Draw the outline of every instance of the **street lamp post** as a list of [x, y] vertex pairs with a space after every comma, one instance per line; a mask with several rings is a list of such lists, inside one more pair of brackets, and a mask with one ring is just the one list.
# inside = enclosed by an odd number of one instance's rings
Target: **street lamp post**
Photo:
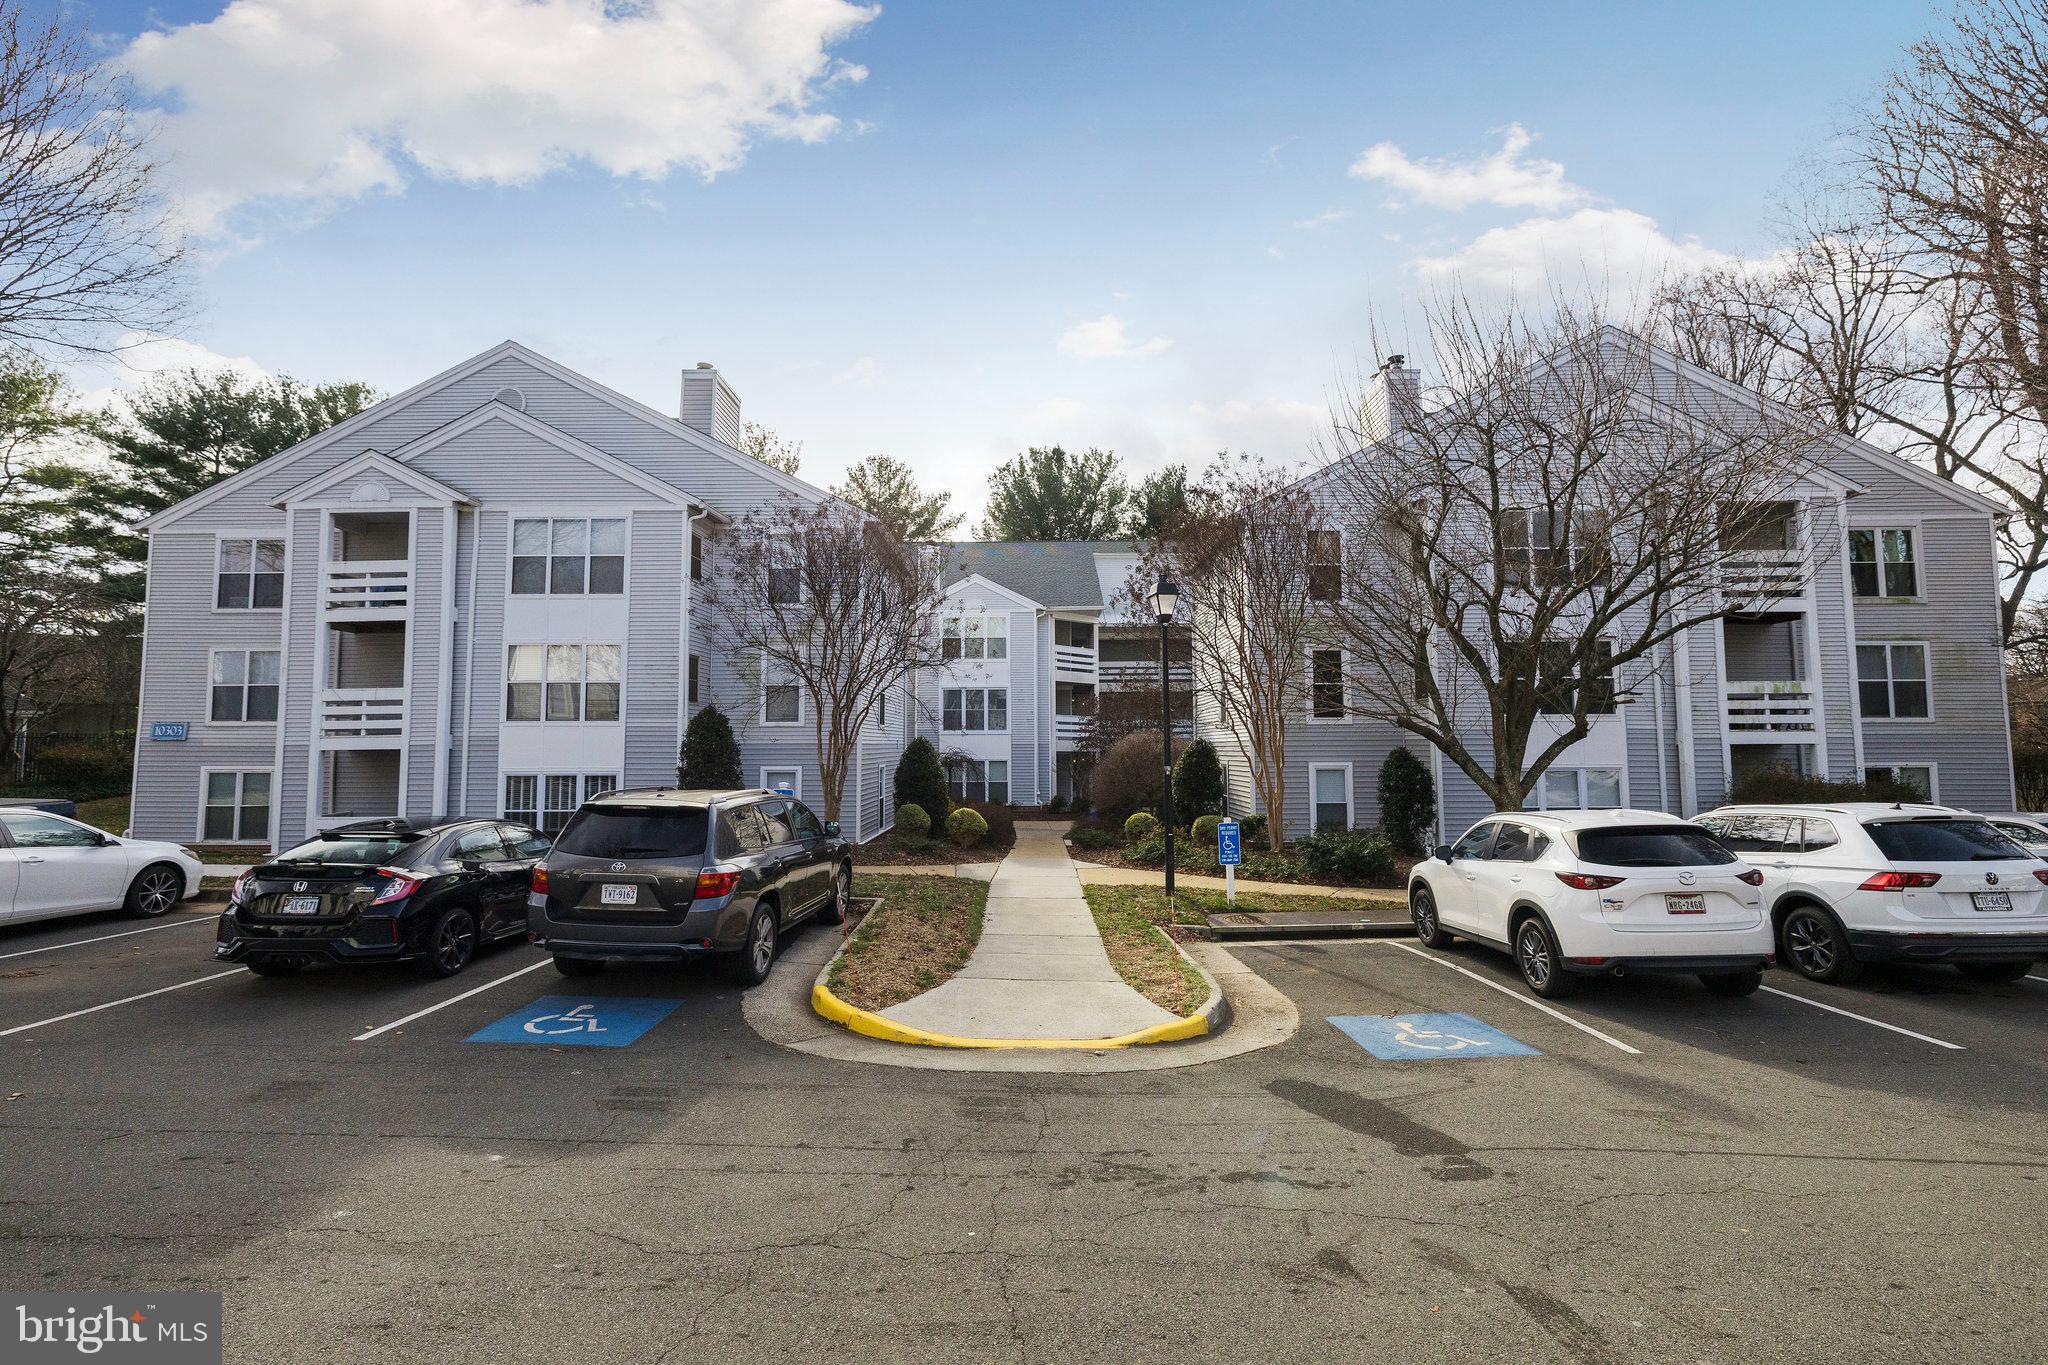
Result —
[[1149, 599], [1160, 628], [1160, 682], [1162, 729], [1164, 859], [1164, 887], [1169, 903], [1174, 895], [1175, 880], [1174, 830], [1175, 826], [1172, 780], [1172, 723], [1169, 675], [1169, 629], [1174, 619], [1179, 593], [1178, 585], [1162, 576], [1156, 582]]

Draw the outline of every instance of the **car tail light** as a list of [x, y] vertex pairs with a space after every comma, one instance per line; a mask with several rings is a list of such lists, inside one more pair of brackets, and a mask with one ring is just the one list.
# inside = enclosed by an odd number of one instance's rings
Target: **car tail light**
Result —
[[706, 869], [699, 872], [694, 889], [694, 899], [716, 899], [730, 894], [737, 885], [741, 875], [737, 870], [717, 869]]
[[1626, 879], [1621, 877], [1594, 875], [1564, 872], [1556, 872], [1556, 877], [1565, 884], [1575, 889], [1586, 890], [1602, 890], [1617, 885]]
[[379, 868], [377, 873], [390, 879], [372, 900], [371, 904], [386, 904], [406, 899], [422, 884], [422, 878], [391, 868]]
[[1893, 870], [1876, 873], [1862, 884], [1860, 890], [1895, 891], [1932, 887], [1939, 881], [1939, 874], [1928, 872], [1905, 872]]
[[2044, 884], [2048, 884], [2048, 869], [2035, 869], [2033, 874], [2037, 880]]
[[530, 889], [531, 893], [539, 895], [547, 895], [550, 889], [549, 878], [549, 870], [545, 862], [534, 865], [531, 874]]
[[245, 901], [248, 895], [248, 888], [254, 877], [253, 870], [244, 872], [237, 877], [230, 892], [230, 903], [239, 904]]
[[1576, 965], [1595, 966], [1603, 966], [1611, 960], [1607, 957], [1601, 956], [1597, 957], [1572, 957], [1567, 960]]
[[1764, 879], [1763, 873], [1759, 870], [1751, 869], [1737, 874], [1739, 880], [1752, 886], [1761, 886]]

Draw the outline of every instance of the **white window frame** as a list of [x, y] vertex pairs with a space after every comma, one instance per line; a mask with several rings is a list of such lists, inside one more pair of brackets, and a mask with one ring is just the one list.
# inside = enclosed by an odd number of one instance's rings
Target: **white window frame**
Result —
[[803, 780], [804, 770], [801, 765], [777, 764], [764, 766], [759, 769], [759, 785], [761, 789], [772, 793], [776, 793], [776, 786], [770, 779], [771, 773], [789, 773], [794, 775], [789, 785], [791, 797], [797, 800], [803, 800]]
[[[510, 641], [504, 645], [505, 666], [501, 691], [501, 722], [510, 725], [617, 725], [623, 723], [625, 678], [627, 668], [626, 647], [623, 642], [603, 641], [558, 641]], [[548, 651], [560, 648], [573, 648], [580, 651], [581, 666], [577, 681], [577, 714], [574, 718], [550, 719], [548, 712], [548, 688], [551, 683], [548, 673]], [[539, 714], [536, 719], [516, 719], [511, 716], [512, 659], [514, 649], [535, 647], [541, 651], [541, 676], [536, 685], [541, 688]], [[618, 653], [618, 678], [610, 681], [619, 689], [618, 714], [610, 719], [591, 719], [588, 715], [588, 697], [591, 684], [589, 652], [592, 647], [614, 648]]]
[[[1627, 764], [1588, 763], [1577, 765], [1552, 765], [1539, 776], [1535, 790], [1526, 798], [1523, 809], [1532, 811], [1569, 810], [1583, 811], [1592, 810], [1627, 809], [1629, 805]], [[1591, 771], [1608, 771], [1616, 773], [1618, 797], [1616, 806], [1591, 807], [1587, 803], [1587, 773]], [[1548, 780], [1552, 774], [1566, 772], [1574, 774], [1578, 805], [1553, 807], [1548, 804]]]
[[[795, 553], [794, 536], [789, 533], [776, 533], [769, 538], [767, 546], [770, 561], [763, 584], [765, 601], [762, 605], [764, 609], [776, 606], [802, 606], [808, 599], [807, 585], [804, 578], [802, 558]], [[776, 574], [786, 570], [796, 575], [795, 596], [782, 600], [776, 599], [773, 594]]]
[[[618, 772], [534, 771], [501, 771], [498, 789], [499, 798], [497, 819], [524, 824], [542, 833], [548, 833], [547, 819], [551, 810], [563, 810], [565, 820], [584, 803], [606, 792], [619, 789], [620, 784]], [[527, 820], [525, 807], [516, 813], [509, 807], [508, 790], [510, 782], [521, 779], [533, 780], [535, 787], [534, 805], [531, 809], [531, 821]], [[573, 782], [574, 802], [566, 808], [548, 806], [548, 785], [549, 780]]]
[[[592, 514], [579, 517], [558, 517], [512, 512], [507, 533], [506, 589], [508, 599], [591, 598], [602, 600], [626, 600], [631, 576], [631, 515], [626, 512]], [[584, 526], [583, 590], [579, 592], [556, 592], [553, 587], [552, 563], [555, 558], [575, 558], [553, 554], [553, 530], [556, 523], [582, 522]], [[539, 592], [515, 589], [515, 560], [529, 557], [516, 554], [517, 526], [523, 522], [537, 522], [547, 525], [548, 553], [541, 557], [545, 562], [545, 585]], [[596, 556], [591, 551], [591, 524], [597, 521], [620, 522], [626, 543], [618, 556]], [[618, 592], [592, 592], [589, 587], [592, 559], [615, 557], [621, 560], [621, 586]]]
[[[282, 716], [283, 702], [283, 651], [278, 648], [252, 648], [211, 649], [208, 656], [206, 723], [210, 727], [274, 727]], [[274, 687], [278, 694], [278, 717], [255, 720], [248, 719], [248, 694], [250, 686], [251, 660], [257, 654], [274, 654], [278, 661], [278, 682], [262, 685]], [[215, 659], [223, 655], [243, 655], [243, 681], [239, 686], [242, 693], [242, 720], [222, 720], [213, 718], [213, 695], [216, 688], [237, 685], [217, 683]]]
[[[764, 650], [760, 656], [760, 699], [756, 717], [760, 725], [771, 728], [793, 728], [806, 724], [808, 712], [804, 685], [794, 669], [787, 670], [789, 682], [785, 683], [770, 683], [771, 669], [785, 666]], [[768, 700], [771, 686], [792, 686], [796, 692], [797, 712], [794, 719], [781, 721], [768, 718]]]
[[[1305, 664], [1307, 671], [1305, 711], [1307, 723], [1317, 726], [1348, 725], [1353, 718], [1348, 709], [1348, 652], [1344, 649], [1325, 646], [1310, 646], [1305, 652]], [[1319, 654], [1335, 654], [1338, 658], [1340, 701], [1340, 714], [1333, 716], [1317, 716], [1316, 709], [1315, 657]]]
[[1323, 771], [1340, 771], [1344, 774], [1345, 814], [1344, 830], [1355, 829], [1356, 811], [1353, 764], [1345, 763], [1310, 763], [1307, 769], [1307, 809], [1309, 832], [1314, 833], [1320, 829], [1317, 820], [1316, 776]]
[[[958, 799], [968, 802], [1007, 805], [1011, 804], [1011, 760], [1006, 757], [966, 757], [946, 765], [946, 777], [949, 796], [955, 795], [956, 787]], [[997, 803], [990, 793], [991, 779], [988, 767], [992, 764], [1002, 764], [1006, 770], [1003, 779], [1004, 799]], [[956, 784], [955, 773], [966, 773], [978, 770], [978, 780], [970, 782], [964, 775]], [[979, 796], [974, 790], [978, 786]]]
[[1927, 770], [1929, 779], [1929, 793], [1926, 799], [1930, 804], [1940, 804], [1939, 769], [1938, 763], [1931, 761], [1865, 761], [1861, 770], [1866, 777], [1869, 771], [1880, 769], [1888, 770], [1897, 781], [1897, 770], [1901, 768], [1923, 768]]
[[[941, 733], [1005, 735], [1009, 733], [1009, 695], [1012, 689], [1006, 686], [976, 686], [941, 689]], [[969, 693], [982, 694], [982, 727], [969, 727], [965, 724], [966, 712], [964, 697]], [[999, 729], [988, 726], [988, 696], [1001, 693], [1005, 699], [1005, 725]], [[945, 693], [958, 693], [961, 697], [960, 713], [961, 723], [958, 727], [948, 727], [945, 722]]]
[[[274, 845], [273, 838], [277, 820], [279, 792], [275, 769], [270, 767], [233, 767], [211, 766], [200, 768], [198, 775], [200, 788], [195, 827], [195, 842], [214, 844]], [[206, 817], [209, 806], [207, 799], [211, 776], [222, 773], [233, 774], [236, 780], [234, 805], [236, 837], [225, 839], [210, 838], [206, 832]], [[270, 778], [270, 796], [265, 829], [259, 838], [239, 837], [247, 776], [262, 773]]]
[[[1865, 722], [1880, 725], [1924, 725], [1935, 721], [1935, 691], [1933, 683], [1931, 650], [1927, 641], [1921, 640], [1858, 639], [1853, 641], [1851, 661], [1857, 692], [1858, 713]], [[1926, 692], [1926, 715], [1897, 716], [1895, 684], [1898, 680], [1893, 670], [1891, 651], [1897, 648], [1916, 648], [1921, 652], [1922, 671], [1920, 681]], [[1856, 653], [1864, 648], [1884, 648], [1886, 664], [1885, 684], [1888, 708], [1893, 714], [1873, 715], [1863, 706], [1861, 693], [1864, 680]]]
[[[1343, 534], [1341, 530], [1327, 527], [1316, 527], [1309, 532], [1306, 592], [1307, 599], [1312, 602], [1337, 602], [1343, 599], [1344, 562]], [[1319, 568], [1334, 571], [1336, 578], [1335, 592], [1320, 595], [1316, 590], [1316, 575]], [[1317, 559], [1319, 550], [1318, 539], [1331, 538], [1335, 543], [1335, 559]]]
[[[246, 613], [282, 613], [290, 592], [289, 555], [289, 539], [287, 531], [224, 531], [216, 532], [214, 538], [213, 569], [211, 579], [213, 590], [209, 597], [209, 607], [213, 612], [238, 615]], [[220, 581], [223, 576], [221, 561], [226, 543], [245, 543], [250, 545], [251, 567], [248, 573], [252, 605], [254, 596], [256, 543], [276, 543], [280, 548], [280, 604], [273, 607], [230, 607], [221, 605], [219, 595]]]
[[[1857, 523], [1851, 525], [1845, 541], [1845, 554], [1850, 594], [1853, 601], [1871, 603], [1917, 603], [1926, 601], [1924, 542], [1921, 523], [1894, 519], [1885, 522]], [[1905, 596], [1885, 592], [1885, 571], [1884, 538], [1886, 533], [1896, 531], [1908, 534], [1914, 572], [1914, 592]], [[1854, 572], [1857, 562], [1853, 556], [1853, 534], [1868, 531], [1874, 538], [1878, 593], [1866, 596], [1856, 590]]]
[[[969, 661], [982, 662], [1008, 659], [1009, 623], [1008, 613], [989, 611], [964, 611], [943, 615], [940, 620], [941, 663], [946, 664]], [[957, 645], [957, 653], [948, 656], [945, 651], [949, 641]], [[1002, 641], [1002, 651], [999, 655], [990, 650], [996, 640]], [[977, 649], [971, 653], [967, 646], [971, 640]]]

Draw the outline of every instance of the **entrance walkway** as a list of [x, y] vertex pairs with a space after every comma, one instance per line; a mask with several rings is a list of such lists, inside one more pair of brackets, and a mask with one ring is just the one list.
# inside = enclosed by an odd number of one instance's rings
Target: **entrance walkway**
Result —
[[1057, 823], [1018, 823], [1016, 844], [991, 881], [982, 935], [965, 968], [941, 986], [880, 1012], [887, 1019], [928, 1032], [966, 1038], [1034, 1040], [1114, 1038], [1175, 1021], [1177, 1017], [1146, 999], [1124, 982], [1109, 962]]

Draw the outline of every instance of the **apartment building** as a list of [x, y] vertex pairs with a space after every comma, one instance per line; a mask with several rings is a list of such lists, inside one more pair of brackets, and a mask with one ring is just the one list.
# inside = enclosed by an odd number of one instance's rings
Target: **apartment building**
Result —
[[[699, 587], [723, 530], [749, 510], [785, 497], [814, 502], [829, 495], [739, 452], [740, 398], [711, 365], [682, 370], [675, 416], [655, 410], [508, 340], [148, 519], [148, 588], [132, 830], [140, 838], [279, 846], [322, 826], [357, 817], [497, 814], [555, 829], [582, 799], [615, 787], [674, 783], [680, 735], [695, 709], [714, 700], [734, 719], [748, 779], [818, 801], [815, 742], [799, 690], [710, 645]], [[841, 817], [848, 832], [870, 837], [886, 818], [886, 783], [909, 727], [907, 703], [866, 735]]]

